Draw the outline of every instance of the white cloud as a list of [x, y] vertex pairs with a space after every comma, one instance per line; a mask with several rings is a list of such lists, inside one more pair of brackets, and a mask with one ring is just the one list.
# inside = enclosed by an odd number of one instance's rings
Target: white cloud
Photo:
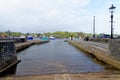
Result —
[[[120, 14], [116, 14], [120, 11], [118, 7], [120, 5], [120, 1], [116, 0], [116, 1], [109, 0], [111, 1], [106, 1], [106, 3], [104, 6], [104, 10], [103, 7], [96, 10], [97, 9], [92, 8], [92, 10], [90, 10], [86, 8], [87, 6], [90, 8], [89, 4], [92, 3], [92, 0], [0, 0], [0, 20], [1, 30], [5, 31], [9, 29], [9, 27], [11, 31], [31, 32], [45, 32], [62, 30], [69, 31], [79, 31], [88, 32], [92, 33], [93, 22], [93, 16], [96, 16], [96, 32], [98, 33], [102, 33], [102, 32], [106, 33], [110, 33], [110, 24], [109, 22], [110, 18], [110, 14], [108, 10], [108, 9], [112, 3], [117, 7], [115, 13], [116, 15], [114, 19], [115, 21], [114, 25], [115, 27], [115, 33], [119, 33], [119, 26], [118, 28], [120, 22], [118, 18]], [[95, 4], [99, 4], [101, 3], [97, 3]], [[103, 6], [102, 3], [101, 5]], [[95, 5], [94, 7], [96, 7]], [[105, 30], [102, 30], [103, 29]]]
[[74, 25], [76, 23], [75, 19], [79, 17], [77, 15], [79, 14], [77, 10], [76, 9], [78, 9], [81, 13], [82, 15], [82, 11], [84, 12], [85, 11], [81, 9], [84, 7], [89, 4], [90, 0], [57, 0], [0, 0], [0, 17], [1, 25], [6, 26], [4, 30], [9, 28], [14, 31], [20, 31], [27, 32], [27, 30], [33, 32], [37, 31], [42, 32], [45, 30], [48, 31], [53, 31], [58, 29], [59, 30], [64, 29], [59, 27], [63, 25], [66, 24], [70, 24]]

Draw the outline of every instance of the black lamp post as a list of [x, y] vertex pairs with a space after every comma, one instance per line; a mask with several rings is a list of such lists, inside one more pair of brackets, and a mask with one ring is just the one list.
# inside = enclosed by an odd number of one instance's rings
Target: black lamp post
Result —
[[111, 22], [110, 20], [111, 24], [111, 39], [113, 39], [113, 14], [116, 7], [112, 4], [112, 5], [109, 9], [111, 14], [110, 19], [111, 17]]

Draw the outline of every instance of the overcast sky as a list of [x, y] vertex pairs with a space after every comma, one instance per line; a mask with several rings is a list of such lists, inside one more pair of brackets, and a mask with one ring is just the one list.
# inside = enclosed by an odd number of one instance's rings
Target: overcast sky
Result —
[[109, 9], [107, 8], [111, 7], [111, 4], [113, 4], [117, 7], [116, 8], [114, 15], [114, 33], [120, 34], [120, 0], [0, 0], [0, 31], [6, 31], [10, 29], [10, 31], [21, 32], [25, 32], [23, 33], [30, 32], [41, 33], [45, 32], [64, 31], [80, 32], [91, 33], [93, 32], [93, 16], [97, 17], [96, 18], [96, 33], [110, 33], [110, 16]]

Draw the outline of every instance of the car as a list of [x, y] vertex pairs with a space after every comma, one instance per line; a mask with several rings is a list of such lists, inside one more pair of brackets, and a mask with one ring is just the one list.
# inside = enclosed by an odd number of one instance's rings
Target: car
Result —
[[102, 34], [97, 37], [99, 38], [110, 38], [112, 37], [108, 34]]
[[117, 36], [116, 39], [120, 39], [120, 36]]

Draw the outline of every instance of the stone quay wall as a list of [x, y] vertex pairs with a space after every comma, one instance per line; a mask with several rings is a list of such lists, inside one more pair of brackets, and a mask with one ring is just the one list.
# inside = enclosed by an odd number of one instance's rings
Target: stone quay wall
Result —
[[28, 40], [25, 38], [2, 38], [4, 39], [0, 39], [1, 40], [12, 40], [16, 43], [20, 43], [25, 42]]
[[77, 42], [73, 41], [69, 41], [69, 43], [84, 51], [91, 55], [95, 56], [95, 57], [101, 61], [106, 63], [117, 69], [120, 69], [120, 62], [113, 56], [112, 56], [110, 51], [100, 47], [87, 43], [84, 41]]
[[119, 58], [120, 56], [120, 39], [115, 39], [103, 38], [99, 39], [101, 38], [96, 38], [94, 39], [90, 39], [89, 41], [99, 42], [108, 43], [109, 45], [109, 49], [111, 53], [110, 54], [117, 58]]
[[120, 40], [118, 39], [113, 39], [109, 41], [109, 49], [112, 55], [116, 57], [120, 57]]
[[14, 42], [9, 40], [3, 40], [1, 41], [0, 42], [0, 73], [1, 71], [1, 70], [5, 68], [10, 65], [16, 61], [17, 61], [17, 58], [15, 48]]
[[31, 40], [33, 41], [29, 41], [21, 43], [17, 43], [15, 44], [16, 52], [22, 51], [23, 50], [35, 44], [36, 45], [37, 44], [41, 44], [49, 42], [50, 41], [46, 41], [36, 40]]

